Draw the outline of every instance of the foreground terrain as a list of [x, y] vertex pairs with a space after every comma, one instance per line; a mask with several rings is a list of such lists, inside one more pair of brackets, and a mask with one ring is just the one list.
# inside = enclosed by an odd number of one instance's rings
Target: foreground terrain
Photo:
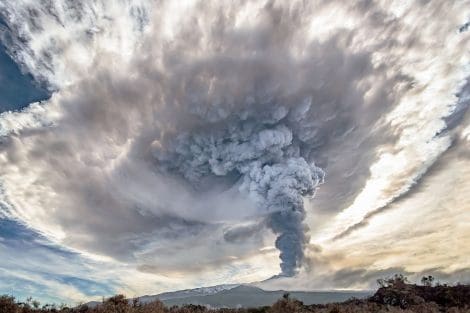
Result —
[[374, 295], [364, 299], [352, 299], [339, 303], [319, 304], [307, 305], [286, 293], [271, 306], [263, 306], [255, 308], [220, 308], [216, 309], [205, 306], [191, 304], [176, 306], [169, 306], [158, 300], [143, 303], [136, 299], [128, 300], [122, 294], [110, 298], [97, 305], [83, 305], [73, 308], [63, 306], [45, 305], [41, 307], [39, 303], [31, 300], [26, 303], [16, 303], [13, 297], [5, 296], [0, 296], [0, 313], [7, 313], [141, 313], [189, 313], [193, 312], [222, 313], [287, 313], [291, 312], [334, 313], [375, 312], [403, 312], [432, 313], [436, 312], [461, 313], [470, 313], [470, 285], [458, 285], [454, 286], [440, 285], [432, 286], [432, 281], [424, 281], [423, 285], [408, 284], [402, 276], [397, 276], [392, 279], [379, 281], [381, 286]]

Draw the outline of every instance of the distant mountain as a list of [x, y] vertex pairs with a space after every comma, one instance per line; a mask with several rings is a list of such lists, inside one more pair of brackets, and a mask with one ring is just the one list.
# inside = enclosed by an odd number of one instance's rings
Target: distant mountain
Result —
[[[307, 305], [314, 304], [323, 304], [335, 302], [341, 302], [353, 298], [357, 298], [361, 299], [372, 295], [372, 292], [364, 291], [312, 291], [308, 292], [300, 291], [286, 291], [282, 290], [268, 291], [249, 285], [242, 285], [232, 284], [230, 285], [221, 285], [163, 293], [155, 295], [147, 295], [136, 298], [142, 303], [147, 303], [158, 300], [162, 301], [167, 306], [179, 306], [187, 304], [201, 305], [216, 308], [220, 308], [224, 307], [231, 308], [270, 306], [288, 292], [291, 298], [298, 299]], [[93, 307], [101, 303], [94, 301], [87, 303], [88, 306]]]
[[185, 298], [192, 297], [197, 297], [211, 295], [240, 286], [239, 284], [226, 284], [222, 285], [218, 285], [209, 287], [203, 287], [192, 289], [187, 289], [179, 291], [169, 292], [162, 293], [157, 295], [146, 295], [138, 298], [140, 302], [145, 303], [151, 302], [157, 300], [164, 301], [168, 300]]
[[[271, 305], [283, 296], [287, 292], [282, 290], [272, 291], [268, 291], [255, 287], [247, 285], [240, 285], [233, 288], [227, 289], [208, 295], [199, 295], [184, 297], [177, 297], [169, 299], [159, 298], [163, 303], [168, 306], [190, 304], [202, 305], [216, 308], [225, 307], [233, 308], [242, 307], [252, 307], [267, 306]], [[364, 298], [371, 295], [371, 292], [330, 291], [321, 292], [319, 291], [306, 292], [294, 291], [289, 291], [290, 297], [295, 298], [307, 304], [321, 304], [335, 302], [341, 302], [353, 298]]]

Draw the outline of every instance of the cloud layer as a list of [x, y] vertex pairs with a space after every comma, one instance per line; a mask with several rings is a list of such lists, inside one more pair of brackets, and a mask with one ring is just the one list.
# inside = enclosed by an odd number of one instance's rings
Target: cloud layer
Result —
[[[55, 91], [50, 100], [31, 105], [21, 112], [3, 112], [0, 118], [0, 176], [2, 215], [20, 222], [57, 244], [95, 262], [107, 262], [127, 271], [150, 274], [149, 281], [165, 282], [165, 277], [189, 277], [179, 283], [188, 284], [204, 272], [211, 277], [207, 283], [227, 282], [227, 277], [243, 281], [263, 279], [279, 273], [277, 255], [281, 254], [281, 273], [290, 277], [300, 271], [294, 282], [299, 282], [354, 267], [382, 272], [389, 268], [403, 268], [410, 272], [426, 270], [413, 268], [412, 250], [402, 259], [382, 263], [371, 257], [362, 265], [328, 258], [328, 267], [318, 260], [324, 255], [345, 254], [357, 245], [376, 244], [384, 234], [376, 222], [388, 214], [400, 225], [409, 225], [403, 221], [403, 208], [408, 208], [416, 220], [440, 207], [433, 201], [423, 209], [411, 204], [425, 192], [416, 190], [435, 173], [438, 162], [465, 165], [468, 159], [468, 124], [465, 80], [468, 76], [468, 32], [458, 32], [469, 16], [465, 1], [444, 5], [438, 1], [406, 3], [367, 1], [353, 4], [312, 2], [239, 2], [223, 5], [212, 1], [175, 3], [142, 1], [131, 4], [127, 1], [83, 3], [79, 6], [66, 1], [49, 4], [22, 1], [0, 6], [6, 27], [2, 28], [3, 41], [16, 61]], [[450, 260], [434, 260], [428, 265], [449, 272], [468, 267], [466, 263], [450, 264]], [[440, 217], [453, 224], [449, 217], [461, 213], [469, 198], [455, 195], [456, 207]], [[332, 279], [331, 288], [351, 287], [342, 279]], [[148, 292], [149, 285], [137, 287], [123, 282], [130, 289]], [[431, 185], [424, 194], [435, 193]], [[413, 244], [433, 245], [425, 240]]]

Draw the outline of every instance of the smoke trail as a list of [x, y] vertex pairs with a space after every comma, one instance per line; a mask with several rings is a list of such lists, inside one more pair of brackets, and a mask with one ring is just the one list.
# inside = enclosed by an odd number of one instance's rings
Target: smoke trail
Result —
[[[308, 162], [308, 155], [302, 147], [302, 133], [297, 131], [293, 126], [301, 121], [310, 109], [311, 99], [307, 99], [292, 111], [281, 105], [272, 105], [264, 110], [254, 110], [231, 114], [228, 123], [210, 123], [209, 119], [203, 130], [180, 134], [157, 145], [153, 151], [153, 155], [158, 160], [159, 166], [170, 172], [178, 173], [184, 177], [196, 188], [211, 177], [225, 177], [230, 180], [236, 180], [235, 185], [239, 191], [254, 199], [268, 216], [267, 225], [277, 235], [276, 246], [280, 251], [282, 275], [293, 276], [302, 262], [304, 247], [308, 240], [306, 233], [308, 227], [302, 223], [306, 215], [303, 203], [303, 197], [313, 195], [317, 186], [323, 181], [324, 172], [312, 162]], [[262, 103], [262, 99], [249, 101], [249, 107], [257, 107]]]

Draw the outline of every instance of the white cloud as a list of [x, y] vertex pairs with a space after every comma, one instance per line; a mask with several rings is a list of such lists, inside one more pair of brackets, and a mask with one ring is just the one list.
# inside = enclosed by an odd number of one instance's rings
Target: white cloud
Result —
[[[428, 170], [450, 149], [457, 135], [466, 138], [468, 130], [447, 132], [444, 118], [455, 110], [458, 91], [467, 75], [469, 34], [456, 32], [467, 16], [465, 2], [455, 2], [445, 8], [438, 2], [409, 2], [405, 8], [397, 2], [381, 1], [356, 4], [310, 2], [238, 4], [223, 6], [215, 2], [189, 2], [182, 5], [164, 4], [153, 11], [150, 2], [83, 3], [83, 7], [68, 8], [61, 1], [49, 9], [24, 0], [15, 5], [0, 5], [0, 12], [6, 12], [14, 38], [9, 47], [23, 66], [57, 90], [47, 103], [35, 104], [20, 112], [2, 113], [0, 120], [0, 170], [3, 213], [24, 223], [53, 241], [88, 258], [109, 262], [114, 270], [147, 278], [121, 282], [124, 290], [145, 294], [154, 288], [196, 285], [203, 269], [209, 283], [260, 280], [277, 273], [277, 253], [262, 248], [273, 245], [274, 237], [262, 222], [259, 233], [243, 227], [249, 221], [263, 220], [264, 213], [255, 200], [238, 191], [237, 177], [231, 173], [239, 159], [215, 165], [213, 143], [221, 130], [244, 133], [235, 139], [249, 145], [254, 131], [238, 120], [254, 119], [262, 125], [285, 123], [290, 136], [268, 138], [259, 149], [242, 149], [250, 157], [269, 150], [270, 162], [278, 162], [272, 155], [299, 155], [327, 170], [326, 181], [308, 207], [317, 212], [306, 212], [312, 244], [321, 245], [327, 262], [325, 273], [339, 271], [352, 264], [329, 257], [347, 252], [353, 243], [368, 248], [356, 250], [367, 263], [356, 266], [370, 266], [379, 271], [393, 266], [419, 271], [411, 257], [413, 249], [395, 254], [402, 259], [367, 254], [386, 239], [393, 248], [402, 248], [381, 232], [384, 221], [397, 221], [396, 235], [404, 233], [411, 223], [439, 207], [431, 200], [425, 208], [413, 209], [417, 204], [400, 203], [399, 212], [413, 211], [413, 218], [402, 220], [395, 209], [374, 217], [369, 224], [352, 233], [346, 231], [382, 208], [387, 208], [420, 185]], [[191, 166], [194, 176], [209, 163], [213, 173], [193, 182], [161, 170], [166, 161], [154, 155], [163, 155], [181, 166]], [[249, 232], [245, 239], [227, 243], [223, 236], [231, 228]], [[429, 258], [429, 265], [454, 270], [448, 260]], [[406, 240], [415, 246], [431, 244], [428, 237], [411, 237]], [[182, 145], [173, 145], [179, 133], [197, 134]], [[192, 149], [190, 163], [174, 159], [186, 155], [180, 149]], [[463, 229], [442, 226], [442, 236]], [[452, 212], [438, 217], [453, 225]], [[454, 200], [460, 205], [469, 199], [456, 194]], [[425, 194], [444, 198], [448, 193], [437, 196], [432, 188]], [[30, 16], [27, 7], [38, 11], [38, 17]], [[210, 145], [197, 142], [209, 138]], [[336, 242], [330, 239], [345, 232]]]

